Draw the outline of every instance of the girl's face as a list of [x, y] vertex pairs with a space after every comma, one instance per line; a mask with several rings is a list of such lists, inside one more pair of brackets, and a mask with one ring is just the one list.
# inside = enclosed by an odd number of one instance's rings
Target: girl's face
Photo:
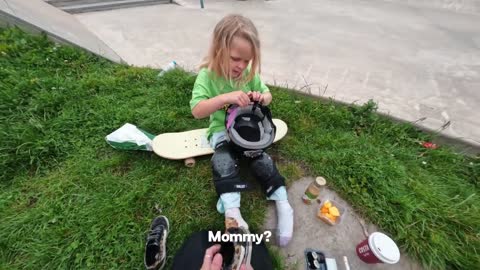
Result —
[[230, 73], [234, 79], [240, 78], [243, 72], [247, 67], [253, 57], [253, 50], [252, 46], [250, 42], [244, 38], [238, 37], [234, 37], [231, 44], [230, 53]]

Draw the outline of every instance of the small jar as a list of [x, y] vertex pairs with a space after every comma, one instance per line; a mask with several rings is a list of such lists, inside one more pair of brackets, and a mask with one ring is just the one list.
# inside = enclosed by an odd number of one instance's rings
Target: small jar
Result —
[[304, 195], [302, 197], [303, 202], [306, 204], [310, 205], [312, 202], [314, 200], [319, 196], [321, 188], [326, 185], [326, 180], [322, 177], [318, 177], [313, 181], [311, 182], [305, 191]]

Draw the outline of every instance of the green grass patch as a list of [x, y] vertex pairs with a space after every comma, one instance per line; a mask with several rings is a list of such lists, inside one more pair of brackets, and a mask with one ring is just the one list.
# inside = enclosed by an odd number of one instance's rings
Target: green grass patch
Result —
[[[223, 225], [222, 216], [215, 211], [216, 197], [211, 179], [209, 157], [199, 159], [194, 169], [185, 168], [183, 163], [161, 159], [150, 152], [124, 152], [115, 150], [106, 144], [104, 137], [125, 123], [132, 123], [154, 134], [206, 127], [208, 122], [193, 119], [188, 105], [195, 76], [177, 69], [157, 79], [157, 70], [114, 64], [77, 49], [53, 44], [44, 37], [33, 37], [15, 29], [2, 29], [0, 33], [0, 128], [2, 135], [0, 158], [0, 269], [106, 268], [137, 269], [142, 267], [145, 232], [156, 213], [154, 206], [158, 204], [169, 218], [173, 228], [168, 240], [168, 267], [171, 263], [175, 252], [192, 232], [205, 228], [220, 229]], [[480, 206], [479, 191], [480, 159], [458, 154], [445, 145], [435, 150], [424, 149], [418, 142], [433, 139], [408, 124], [396, 123], [375, 113], [375, 103], [369, 103], [361, 107], [340, 105], [299, 95], [293, 92], [272, 87], [274, 101], [271, 108], [275, 117], [285, 120], [289, 126], [289, 135], [270, 150], [289, 183], [304, 175], [322, 175], [364, 216], [392, 235], [404, 251], [431, 269], [475, 269], [480, 263]], [[260, 228], [267, 204], [258, 189], [242, 197], [242, 212], [252, 228]], [[281, 269], [283, 264], [276, 254], [274, 263]]]

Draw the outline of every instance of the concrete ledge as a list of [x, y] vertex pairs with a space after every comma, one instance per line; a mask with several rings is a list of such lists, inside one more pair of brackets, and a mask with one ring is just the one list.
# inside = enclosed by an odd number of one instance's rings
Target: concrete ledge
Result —
[[69, 44], [85, 49], [95, 54], [108, 59], [114, 62], [120, 63], [124, 63], [121, 57], [81, 23], [73, 16], [58, 9], [40, 0], [31, 0], [27, 1], [17, 0], [0, 0], [0, 26], [6, 26], [15, 25], [29, 32], [34, 33], [44, 32], [53, 40], [57, 42]]
[[153, 5], [162, 4], [169, 4], [171, 0], [112, 0], [108, 1], [92, 0], [73, 0], [71, 1], [47, 1], [52, 5], [65, 11], [69, 13], [79, 13], [99, 11], [133, 7]]

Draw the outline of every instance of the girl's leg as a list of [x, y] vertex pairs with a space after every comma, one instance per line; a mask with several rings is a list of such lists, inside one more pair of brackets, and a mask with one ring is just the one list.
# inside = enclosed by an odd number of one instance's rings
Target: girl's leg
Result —
[[244, 220], [240, 212], [240, 202], [241, 196], [239, 191], [245, 190], [248, 186], [239, 178], [239, 170], [237, 160], [234, 154], [226, 143], [226, 136], [225, 132], [218, 132], [213, 134], [210, 141], [213, 148], [214, 145], [215, 152], [212, 158], [212, 168], [215, 186], [216, 190], [219, 195], [219, 199], [217, 203], [217, 209], [220, 213], [224, 213], [226, 218], [233, 218], [237, 221], [238, 225], [248, 229], [248, 225]]
[[266, 199], [270, 200], [274, 200], [276, 205], [278, 224], [277, 222], [278, 234], [278, 241], [280, 246], [286, 246], [290, 241], [293, 235], [293, 221], [294, 213], [293, 208], [289, 205], [286, 189], [284, 185], [275, 191], [271, 196]]
[[240, 208], [240, 201], [241, 197], [240, 192], [230, 192], [228, 193], [221, 194], [219, 199], [217, 202], [217, 209], [219, 213], [224, 213], [226, 218], [234, 218], [237, 222], [239, 226], [248, 229], [248, 225], [245, 221], [241, 215]]
[[293, 233], [293, 209], [288, 202], [288, 198], [284, 182], [284, 177], [280, 175], [273, 161], [269, 155], [264, 152], [262, 155], [254, 159], [249, 163], [253, 174], [260, 183], [269, 200], [274, 200], [276, 205], [277, 215], [278, 242], [280, 246], [284, 246], [288, 244], [292, 237]]

